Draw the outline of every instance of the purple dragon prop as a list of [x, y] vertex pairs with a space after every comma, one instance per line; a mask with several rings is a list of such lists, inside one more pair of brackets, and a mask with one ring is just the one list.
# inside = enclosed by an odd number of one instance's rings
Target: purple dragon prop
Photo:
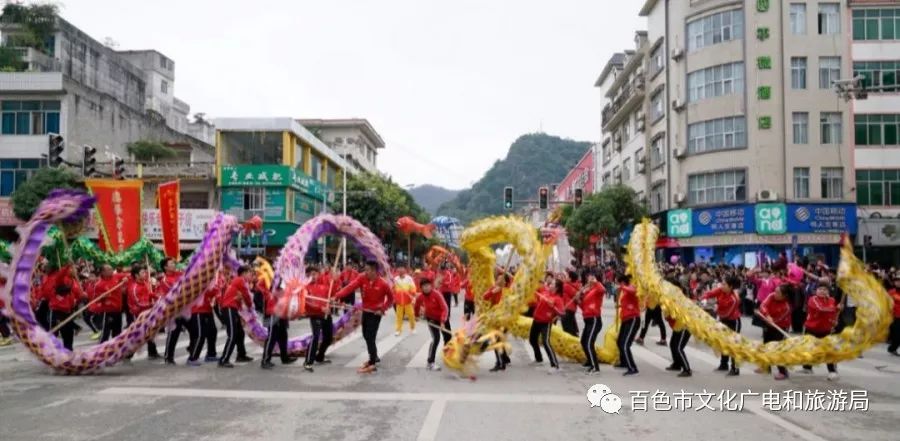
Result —
[[47, 238], [48, 229], [55, 223], [73, 224], [84, 221], [94, 203], [93, 198], [81, 192], [66, 190], [54, 190], [41, 204], [29, 222], [19, 228], [20, 241], [17, 245], [10, 268], [11, 273], [10, 282], [0, 292], [7, 306], [5, 312], [21, 342], [41, 361], [59, 372], [67, 374], [80, 374], [92, 372], [115, 364], [136, 351], [157, 334], [160, 329], [187, 307], [215, 280], [216, 273], [231, 246], [232, 237], [237, 231], [238, 224], [233, 217], [220, 214], [210, 224], [201, 246], [189, 262], [181, 279], [148, 310], [143, 313], [117, 337], [83, 351], [69, 351], [63, 347], [62, 342], [39, 326], [30, 307], [31, 282], [36, 261]]
[[[289, 238], [275, 263], [275, 287], [280, 280], [299, 280], [305, 284], [309, 283], [305, 273], [306, 268], [305, 257], [311, 244], [316, 242], [321, 237], [327, 235], [337, 235], [347, 237], [363, 255], [367, 259], [377, 262], [380, 272], [387, 277], [388, 282], [392, 283], [390, 278], [391, 268], [380, 239], [358, 221], [348, 216], [326, 214], [322, 214], [305, 222], [297, 232]], [[334, 324], [333, 342], [336, 342], [350, 334], [361, 324], [362, 306], [358, 303], [346, 311]], [[244, 327], [251, 339], [259, 344], [264, 345], [268, 335], [268, 329], [259, 322], [257, 315], [250, 306], [246, 305], [240, 312]], [[309, 334], [288, 341], [288, 349], [290, 356], [304, 357], [313, 337]]]

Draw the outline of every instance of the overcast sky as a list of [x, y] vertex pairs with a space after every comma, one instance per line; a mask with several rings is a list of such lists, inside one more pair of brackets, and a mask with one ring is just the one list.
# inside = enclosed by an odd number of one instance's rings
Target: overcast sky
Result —
[[379, 157], [379, 167], [402, 185], [431, 183], [451, 188], [466, 188], [481, 177], [494, 161], [504, 157], [511, 142], [522, 134], [539, 131], [579, 140], [596, 141], [600, 133], [600, 95], [593, 85], [607, 59], [615, 51], [633, 47], [634, 29], [645, 27], [645, 21], [637, 16], [641, 1], [569, 0], [317, 0], [272, 1], [194, 0], [64, 0], [61, 15], [99, 41], [111, 36], [122, 49], [157, 49], [176, 61], [175, 95], [190, 104], [193, 112], [204, 112], [211, 117], [244, 117], [287, 116], [301, 118], [366, 117], [388, 144]]

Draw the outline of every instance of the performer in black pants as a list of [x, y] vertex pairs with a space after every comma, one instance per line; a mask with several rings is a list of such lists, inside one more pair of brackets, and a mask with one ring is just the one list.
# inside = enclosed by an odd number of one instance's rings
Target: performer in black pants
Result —
[[665, 346], [667, 343], [667, 334], [666, 327], [663, 320], [661, 307], [658, 305], [654, 308], [648, 308], [645, 312], [645, 318], [639, 336], [635, 342], [640, 345], [644, 345], [644, 339], [651, 324], [651, 323], [657, 325], [660, 330], [660, 340], [656, 343], [661, 346]]
[[587, 359], [585, 366], [589, 368], [588, 373], [599, 372], [599, 361], [596, 355], [595, 346], [596, 340], [602, 328], [601, 310], [603, 299], [605, 295], [605, 288], [597, 280], [595, 275], [589, 274], [587, 277], [587, 285], [584, 293], [576, 297], [576, 301], [580, 306], [584, 319], [584, 331], [581, 337], [581, 344]]
[[619, 275], [619, 289], [618, 287], [620, 328], [617, 343], [620, 355], [620, 364], [627, 369], [623, 376], [636, 375], [638, 372], [631, 350], [631, 346], [640, 327], [640, 308], [636, 293], [636, 289], [630, 285], [630, 277], [627, 275]]
[[196, 326], [190, 326], [190, 320], [182, 317], [177, 317], [174, 322], [174, 329], [170, 330], [167, 335], [165, 354], [165, 364], [170, 365], [174, 365], [176, 361], [174, 361], [176, 346], [181, 333], [185, 329], [187, 329], [189, 336], [189, 352], [192, 352], [198, 340], [197, 330]]
[[369, 356], [369, 360], [359, 369], [359, 373], [370, 373], [376, 370], [376, 364], [380, 361], [377, 350], [377, 334], [381, 319], [387, 309], [391, 308], [393, 297], [391, 289], [387, 282], [378, 274], [376, 261], [368, 261], [366, 265], [365, 273], [351, 282], [336, 294], [335, 298], [342, 299], [354, 293], [357, 288], [362, 290], [362, 334], [365, 339]]
[[238, 270], [237, 276], [232, 279], [218, 303], [227, 322], [227, 337], [226, 344], [219, 362], [219, 368], [233, 368], [230, 358], [236, 347], [238, 351], [237, 362], [250, 362], [253, 358], [247, 357], [244, 345], [245, 336], [239, 313], [239, 308], [246, 307], [252, 307], [252, 299], [249, 288], [255, 275], [249, 266], [245, 265]]

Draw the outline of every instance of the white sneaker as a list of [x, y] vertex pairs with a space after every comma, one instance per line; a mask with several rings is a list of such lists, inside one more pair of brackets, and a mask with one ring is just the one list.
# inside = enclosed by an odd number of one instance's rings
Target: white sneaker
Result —
[[412, 335], [415, 335], [416, 333], [416, 329], [412, 329], [411, 332]]
[[557, 367], [549, 367], [548, 370], [548, 374], [553, 375], [558, 374], [562, 371]]
[[427, 365], [427, 370], [432, 371], [441, 371], [441, 367], [439, 366], [437, 366], [433, 363], [431, 363]]
[[839, 379], [839, 375], [835, 372], [830, 372], [827, 376], [827, 380], [832, 381], [836, 381]]
[[401, 332], [400, 331], [396, 331], [394, 335], [396, 336], [400, 336], [401, 334]]

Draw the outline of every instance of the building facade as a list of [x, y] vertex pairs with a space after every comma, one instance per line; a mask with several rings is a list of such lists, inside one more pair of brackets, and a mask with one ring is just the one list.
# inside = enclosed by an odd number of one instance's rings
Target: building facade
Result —
[[[159, 84], [149, 84], [158, 77], [174, 83], [174, 64], [157, 51], [118, 52], [100, 43], [60, 17], [55, 18], [56, 29], [41, 50], [30, 47], [20, 47], [22, 66], [14, 71], [0, 72], [0, 106], [2, 110], [2, 129], [0, 133], [0, 233], [11, 234], [16, 220], [10, 217], [8, 196], [38, 168], [46, 166], [49, 132], [63, 135], [66, 147], [62, 157], [77, 167], [81, 164], [84, 146], [97, 147], [98, 172], [111, 174], [113, 155], [128, 159], [127, 144], [145, 139], [166, 144], [179, 152], [179, 169], [195, 168], [187, 177], [202, 177], [191, 191], [208, 194], [204, 208], [209, 208], [214, 194], [213, 146], [187, 134], [186, 114], [188, 106], [172, 96], [173, 84], [167, 85], [171, 112], [167, 115], [153, 109], [158, 101]], [[166, 174], [176, 169], [151, 163], [141, 165], [129, 160], [126, 175], [166, 180], [183, 176]], [[12, 45], [23, 29], [21, 24], [4, 19], [0, 24], [0, 33], [5, 44]], [[161, 68], [160, 59], [167, 59], [168, 72]]]
[[340, 156], [292, 118], [223, 118], [216, 120], [216, 159], [221, 211], [231, 214], [243, 222], [257, 215], [264, 220], [264, 237], [257, 243], [247, 243], [252, 247], [269, 247], [283, 245], [302, 223], [320, 213], [329, 210], [329, 205], [334, 199], [334, 190], [348, 166]]
[[385, 142], [378, 133], [366, 119], [301, 119], [297, 121], [310, 131], [343, 158], [347, 161], [350, 173], [360, 173], [364, 172], [378, 174], [377, 163], [377, 157], [380, 150], [385, 148]]
[[[850, 104], [836, 97], [835, 82], [851, 76], [849, 11], [845, 2], [788, 2], [716, 0], [684, 2], [646, 0], [639, 14], [647, 18], [648, 30], [635, 50], [643, 59], [634, 70], [642, 74], [643, 91], [631, 93], [642, 96], [641, 115], [645, 173], [640, 181], [622, 181], [647, 195], [648, 206], [670, 240], [665, 244], [688, 261], [705, 260], [735, 263], [751, 263], [762, 254], [773, 256], [784, 249], [836, 259], [839, 232], [856, 233], [854, 157], [851, 142], [852, 111]], [[621, 116], [604, 121], [604, 135], [622, 133]], [[614, 169], [610, 178], [616, 182]]]
[[574, 193], [576, 189], [582, 189], [584, 196], [594, 192], [594, 178], [595, 174], [594, 149], [592, 146], [583, 156], [575, 166], [570, 170], [566, 176], [556, 187], [553, 197], [555, 201], [574, 201]]
[[867, 259], [893, 265], [900, 260], [900, 134], [898, 130], [900, 123], [900, 32], [900, 0], [867, 1], [851, 0], [849, 4], [852, 34], [851, 44], [853, 76], [859, 79], [866, 93], [852, 101], [854, 134], [853, 138], [856, 187], [855, 197], [858, 205], [859, 229], [856, 243], [861, 249], [867, 242], [871, 245], [866, 250]]

